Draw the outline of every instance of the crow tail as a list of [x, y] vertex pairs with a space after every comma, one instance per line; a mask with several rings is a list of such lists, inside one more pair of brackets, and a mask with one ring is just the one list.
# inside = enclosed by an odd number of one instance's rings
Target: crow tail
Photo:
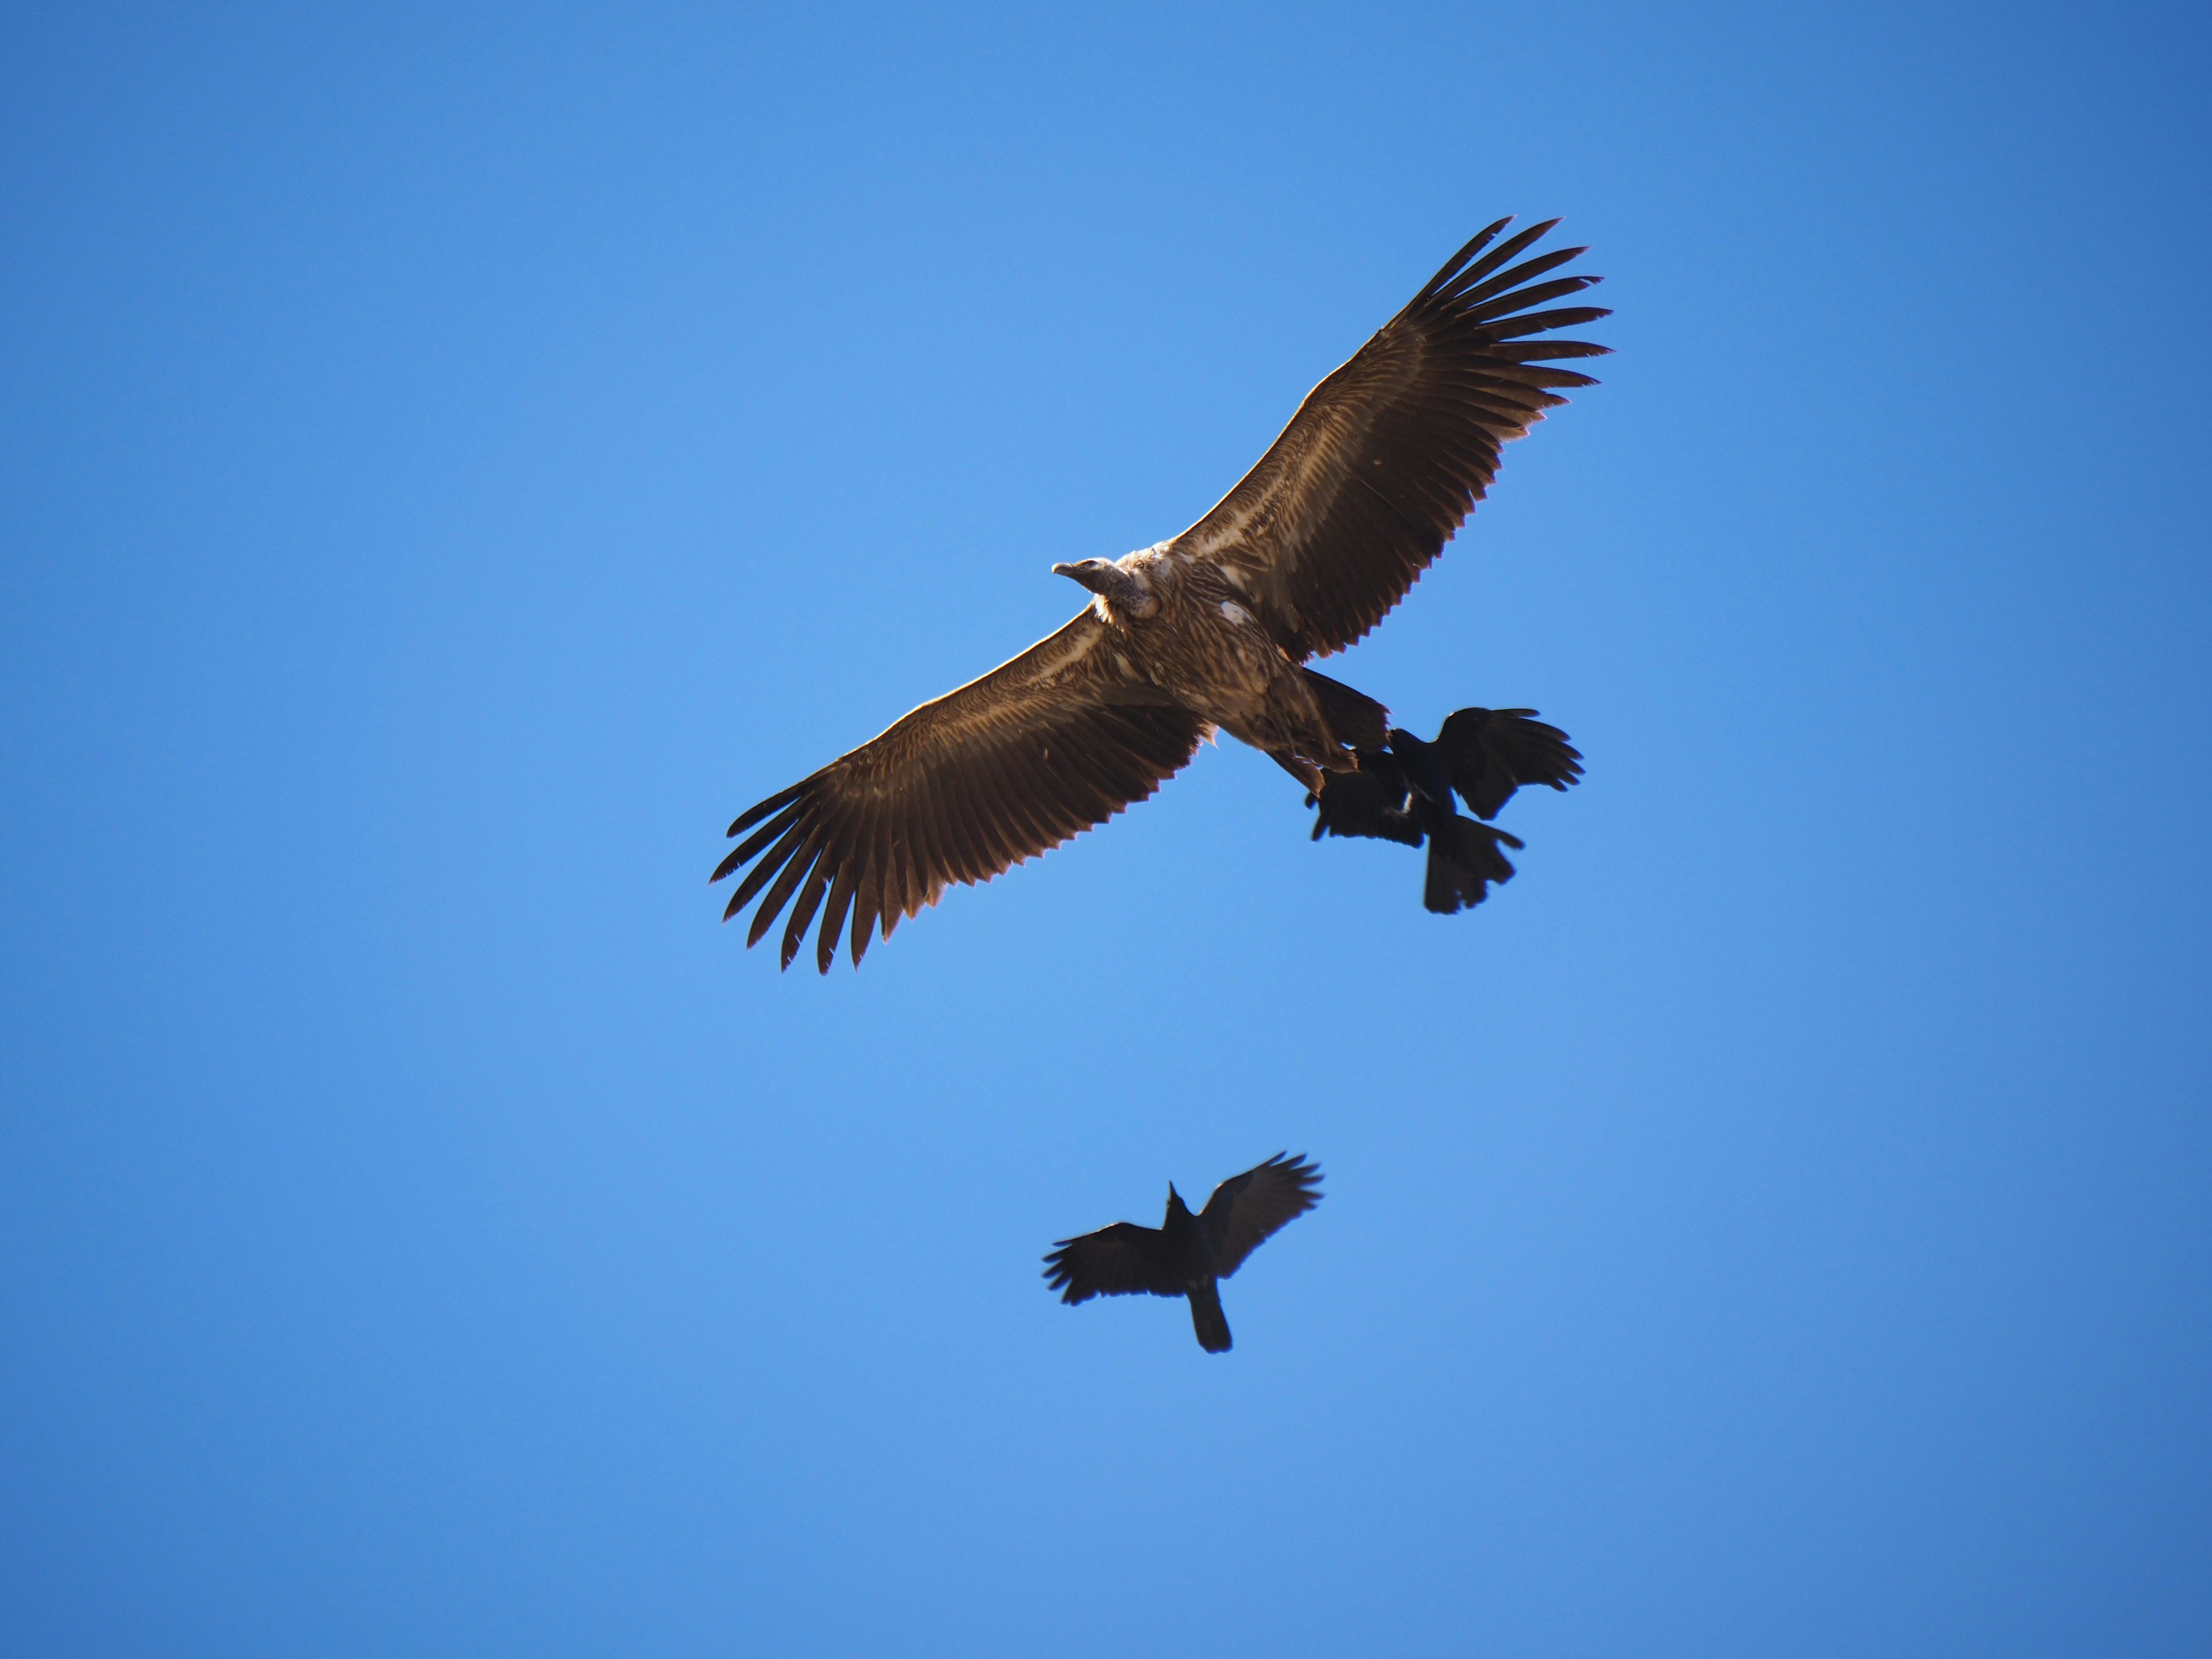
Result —
[[1440, 813], [1432, 809], [1429, 831], [1429, 857], [1424, 897], [1425, 907], [1432, 913], [1450, 914], [1482, 902], [1490, 885], [1511, 879], [1516, 868], [1502, 852], [1500, 844], [1519, 849], [1524, 845], [1516, 836], [1480, 821], [1460, 817], [1447, 805]]
[[1196, 1339], [1207, 1352], [1226, 1352], [1231, 1346], [1231, 1336], [1218, 1296], [1217, 1282], [1212, 1278], [1194, 1283], [1188, 1291]]

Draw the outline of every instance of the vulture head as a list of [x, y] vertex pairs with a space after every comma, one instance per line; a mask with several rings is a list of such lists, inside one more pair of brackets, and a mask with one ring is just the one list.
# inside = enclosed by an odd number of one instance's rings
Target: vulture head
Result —
[[1192, 1215], [1190, 1211], [1171, 1182], [1168, 1197], [1168, 1213], [1170, 1217]]
[[1068, 577], [1097, 595], [1102, 603], [1102, 614], [1107, 621], [1144, 620], [1158, 611], [1159, 600], [1151, 593], [1148, 583], [1119, 562], [1092, 558], [1078, 562], [1054, 563], [1053, 572]]

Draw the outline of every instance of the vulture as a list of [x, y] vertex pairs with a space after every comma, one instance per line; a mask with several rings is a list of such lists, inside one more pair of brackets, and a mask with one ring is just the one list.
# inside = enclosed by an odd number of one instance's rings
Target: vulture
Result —
[[[1488, 489], [1505, 442], [1519, 437], [1592, 377], [1558, 364], [1609, 349], [1555, 334], [1608, 315], [1603, 307], [1553, 305], [1600, 279], [1556, 271], [1587, 250], [1571, 246], [1526, 256], [1557, 220], [1507, 235], [1508, 218], [1483, 229], [1348, 361], [1317, 385], [1255, 466], [1182, 535], [1115, 560], [1091, 558], [1052, 566], [1093, 595], [1072, 622], [997, 669], [910, 712], [877, 737], [738, 816], [727, 835], [745, 837], [713, 872], [717, 883], [750, 865], [729, 898], [725, 921], [757, 898], [746, 942], [757, 945], [789, 905], [780, 959], [787, 969], [818, 914], [817, 964], [826, 974], [847, 925], [855, 968], [873, 936], [935, 903], [951, 883], [979, 884], [1146, 799], [1218, 730], [1264, 751], [1320, 799], [1331, 784], [1394, 745], [1384, 705], [1305, 665], [1356, 642], [1395, 607]], [[1444, 830], [1443, 864], [1462, 898], [1510, 872], [1493, 842], [1511, 839], [1476, 825]]]
[[1206, 1352], [1228, 1352], [1232, 1343], [1216, 1282], [1231, 1276], [1263, 1240], [1320, 1201], [1318, 1165], [1279, 1153], [1249, 1171], [1219, 1183], [1201, 1212], [1193, 1214], [1170, 1182], [1164, 1224], [1158, 1230], [1123, 1222], [1059, 1243], [1046, 1258], [1048, 1288], [1062, 1291], [1061, 1302], [1072, 1305], [1098, 1295], [1150, 1294], [1188, 1298], [1197, 1341]]

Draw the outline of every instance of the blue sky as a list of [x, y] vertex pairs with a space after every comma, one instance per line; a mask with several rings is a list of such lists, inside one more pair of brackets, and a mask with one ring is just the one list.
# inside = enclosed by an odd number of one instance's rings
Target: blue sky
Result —
[[[0, 22], [0, 1621], [24, 1655], [1117, 1654], [1167, 1640], [1224, 1654], [2189, 1655], [2212, 1645], [2212, 1126], [2207, 1117], [2206, 21], [2183, 6], [1588, 6], [760, 11], [706, 8], [19, 9]], [[1227, 744], [1112, 826], [939, 907], [826, 981], [745, 950], [705, 882], [732, 814], [1058, 625], [1081, 597], [1048, 568], [1171, 535], [1235, 481], [1297, 403], [1480, 223], [1559, 213], [1607, 280], [1604, 381], [1512, 450], [1492, 499], [1401, 609], [1336, 668], [1421, 728], [1463, 703], [1540, 707], [1589, 757], [1583, 788], [1512, 805], [1522, 874], [1474, 915], [1431, 918], [1401, 848], [1308, 842], [1296, 792], [1264, 757]], [[1037, 1275], [1051, 1241], [1193, 1193], [1282, 1147], [1318, 1158], [1329, 1195], [1227, 1287], [1236, 1352], [1205, 1357], [1172, 1304], [1056, 1304]]]

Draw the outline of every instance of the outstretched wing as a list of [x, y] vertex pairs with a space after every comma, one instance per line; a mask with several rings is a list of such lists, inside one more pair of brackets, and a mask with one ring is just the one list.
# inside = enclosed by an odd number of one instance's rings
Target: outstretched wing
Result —
[[1213, 1191], [1199, 1218], [1206, 1232], [1218, 1277], [1231, 1276], [1256, 1246], [1288, 1222], [1319, 1203], [1320, 1170], [1300, 1155], [1294, 1158], [1279, 1153], [1254, 1169], [1222, 1182]]
[[825, 896], [817, 964], [826, 974], [850, 910], [852, 960], [858, 966], [878, 920], [887, 939], [898, 921], [936, 902], [949, 883], [978, 884], [1140, 801], [1189, 761], [1208, 727], [1136, 672], [1113, 647], [1107, 626], [1088, 610], [1059, 631], [992, 672], [908, 714], [879, 736], [738, 817], [727, 834], [756, 831], [722, 861], [710, 879], [720, 881], [759, 857], [728, 902], [726, 921], [766, 887], [749, 930], [747, 945], [756, 945], [795, 895], [780, 956], [787, 969]]
[[1057, 1249], [1045, 1257], [1048, 1288], [1061, 1291], [1063, 1303], [1073, 1304], [1094, 1296], [1146, 1293], [1168, 1297], [1183, 1294], [1183, 1286], [1166, 1260], [1164, 1232], [1124, 1221], [1074, 1239], [1060, 1241]]
[[1563, 792], [1583, 775], [1582, 757], [1560, 729], [1535, 719], [1537, 710], [1527, 708], [1488, 709], [1471, 707], [1456, 711], [1444, 720], [1436, 744], [1449, 755], [1453, 786], [1479, 818], [1492, 819], [1520, 787], [1541, 784]]
[[1395, 605], [1487, 490], [1506, 441], [1521, 436], [1562, 399], [1552, 389], [1595, 385], [1589, 376], [1547, 363], [1604, 354], [1609, 349], [1582, 342], [1532, 338], [1608, 315], [1603, 308], [1534, 309], [1596, 283], [1595, 276], [1538, 279], [1586, 250], [1559, 249], [1503, 269], [1559, 222], [1547, 221], [1482, 252], [1510, 220], [1499, 220], [1464, 246], [1398, 315], [1310, 393], [1267, 454], [1222, 501], [1172, 544], [1177, 553], [1219, 562], [1294, 659], [1336, 652], [1358, 639]]

